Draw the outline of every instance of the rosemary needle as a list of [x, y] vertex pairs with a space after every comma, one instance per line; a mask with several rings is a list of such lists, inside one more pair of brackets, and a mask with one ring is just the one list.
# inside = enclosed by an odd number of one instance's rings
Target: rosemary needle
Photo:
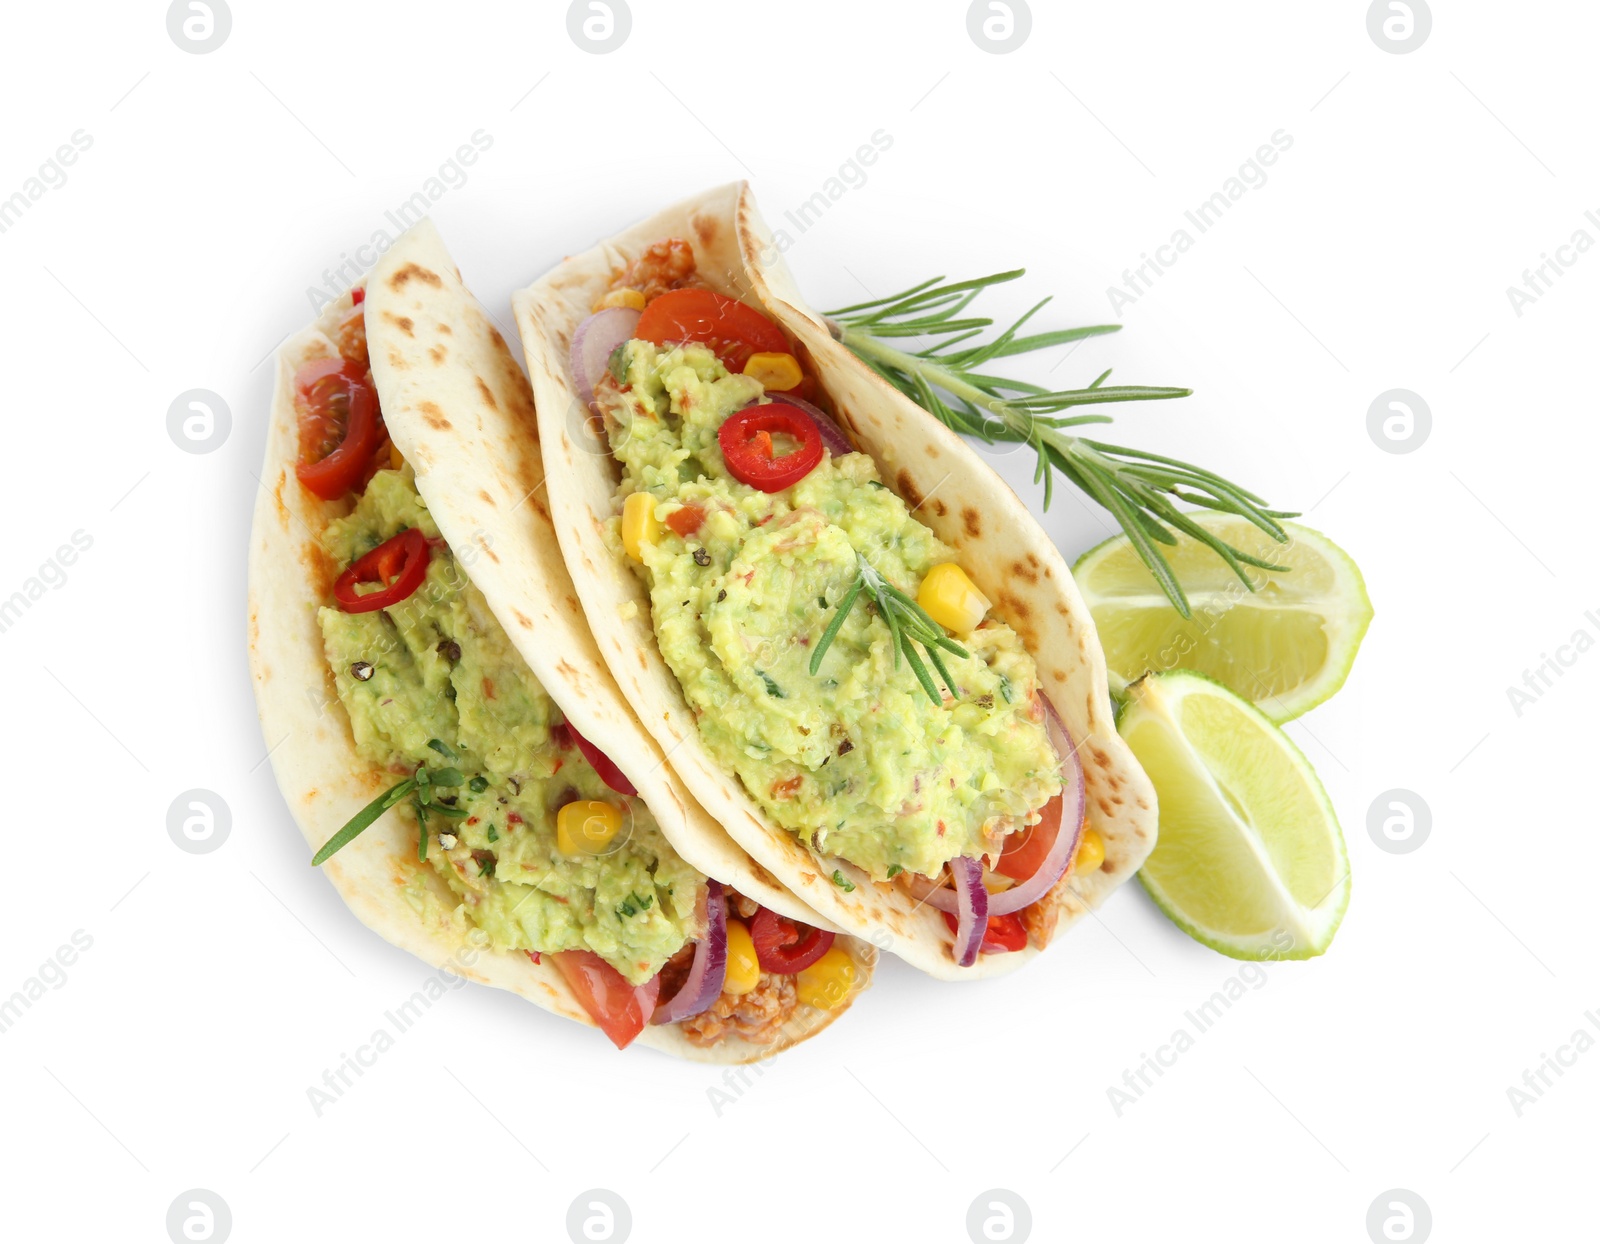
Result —
[[[1043, 484], [1045, 508], [1049, 506], [1057, 473], [1112, 513], [1178, 613], [1187, 618], [1192, 613], [1183, 589], [1159, 545], [1174, 546], [1179, 532], [1207, 545], [1254, 591], [1246, 566], [1282, 572], [1287, 568], [1250, 555], [1196, 524], [1174, 502], [1240, 515], [1282, 544], [1289, 540], [1279, 521], [1295, 514], [1271, 509], [1260, 497], [1203, 468], [1174, 459], [1067, 433], [1065, 429], [1112, 420], [1102, 413], [1073, 413], [1083, 406], [1186, 397], [1190, 389], [1106, 384], [1109, 370], [1082, 389], [1053, 390], [988, 373], [992, 361], [1119, 331], [1120, 325], [1098, 325], [1019, 336], [1020, 331], [1050, 300], [1044, 298], [987, 343], [972, 342], [995, 323], [988, 317], [963, 315], [983, 290], [1018, 279], [1023, 269], [953, 283], [938, 277], [891, 296], [840, 309], [829, 314], [832, 334], [876, 373], [953, 430], [988, 441], [1028, 444], [1038, 456], [1034, 482]], [[890, 343], [912, 337], [938, 338], [928, 348], [912, 351]], [[829, 643], [837, 630], [838, 618], [823, 639]], [[813, 658], [814, 672], [825, 642]]]

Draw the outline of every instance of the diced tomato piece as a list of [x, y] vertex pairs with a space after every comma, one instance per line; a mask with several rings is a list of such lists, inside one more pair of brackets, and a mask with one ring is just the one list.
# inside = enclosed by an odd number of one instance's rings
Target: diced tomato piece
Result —
[[654, 1012], [660, 987], [659, 973], [643, 986], [631, 986], [616, 969], [592, 952], [585, 950], [570, 950], [552, 954], [552, 959], [581, 1005], [617, 1048], [624, 1049], [640, 1034]]

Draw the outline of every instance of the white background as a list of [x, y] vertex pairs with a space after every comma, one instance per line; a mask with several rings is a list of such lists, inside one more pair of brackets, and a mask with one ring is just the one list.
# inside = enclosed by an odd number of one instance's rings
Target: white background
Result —
[[[0, 239], [0, 319], [9, 397], [0, 598], [21, 589], [77, 530], [93, 545], [1, 638], [10, 798], [0, 998], [23, 985], [79, 929], [94, 943], [0, 1040], [0, 1213], [8, 1239], [161, 1240], [176, 1195], [207, 1188], [231, 1206], [234, 1239], [566, 1239], [566, 1208], [586, 1188], [612, 1189], [631, 1206], [634, 1238], [963, 1239], [973, 1198], [1000, 1187], [1027, 1201], [1035, 1237], [1363, 1241], [1373, 1199], [1398, 1187], [1427, 1201], [1438, 1240], [1565, 1239], [1588, 1231], [1600, 1054], [1586, 1053], [1518, 1116], [1506, 1093], [1600, 1009], [1593, 959], [1593, 694], [1600, 656], [1585, 655], [1519, 717], [1506, 691], [1600, 610], [1587, 479], [1597, 446], [1593, 370], [1600, 255], [1587, 254], [1519, 317], [1505, 292], [1600, 209], [1593, 136], [1593, 6], [1436, 2], [1431, 37], [1411, 55], [1385, 53], [1368, 37], [1365, 1], [1034, 5], [1032, 37], [1008, 56], [975, 47], [962, 3], [634, 3], [632, 37], [611, 55], [586, 54], [567, 36], [565, 4], [234, 2], [232, 35], [206, 56], [175, 47], [160, 3], [8, 6], [0, 89], [0, 195], [11, 194], [80, 129], [93, 145]], [[787, 255], [814, 304], [832, 307], [928, 278], [1029, 267], [997, 312], [1052, 293], [1051, 326], [1107, 321], [1109, 288], [1281, 129], [1293, 148], [1123, 316], [1125, 332], [1031, 362], [1035, 379], [1192, 385], [1190, 400], [1118, 409], [1114, 439], [1206, 463], [1298, 510], [1360, 560], [1378, 615], [1343, 695], [1290, 728], [1325, 779], [1345, 826], [1355, 881], [1343, 932], [1323, 960], [1277, 966], [1119, 1117], [1107, 1093], [1243, 967], [1187, 940], [1131, 885], [1026, 973], [982, 986], [940, 986], [893, 962], [848, 1019], [712, 1108], [713, 1070], [630, 1052], [488, 989], [453, 991], [318, 1118], [306, 1097], [429, 973], [363, 929], [312, 869], [266, 765], [245, 667], [244, 561], [276, 343], [312, 318], [307, 291], [479, 129], [493, 145], [433, 212], [469, 283], [509, 323], [509, 295], [560, 258], [692, 191], [747, 175], [776, 226], [881, 129], [894, 145]], [[232, 810], [232, 834], [215, 854], [182, 853], [166, 833], [167, 806], [190, 787], [214, 790]], [[1426, 398], [1434, 428], [1418, 452], [1386, 454], [1367, 435], [1368, 405], [1396, 386]], [[227, 400], [233, 431], [215, 453], [181, 453], [165, 430], [169, 403], [196, 387]], [[1368, 805], [1398, 787], [1432, 808], [1432, 836], [1411, 855], [1382, 852], [1367, 832]], [[1043, 521], [1070, 559], [1111, 529], [1066, 489]], [[996, 462], [1036, 502], [1022, 455]]]

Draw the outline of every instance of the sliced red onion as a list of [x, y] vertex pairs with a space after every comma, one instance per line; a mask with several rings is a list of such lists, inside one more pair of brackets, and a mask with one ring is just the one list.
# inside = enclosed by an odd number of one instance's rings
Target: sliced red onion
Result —
[[818, 407], [800, 398], [781, 393], [768, 395], [774, 403], [787, 403], [805, 412], [817, 426], [824, 444], [835, 457], [856, 452], [838, 425]]
[[628, 796], [637, 796], [637, 790], [614, 762], [580, 733], [570, 718], [564, 723], [574, 742], [586, 760], [605, 784], [615, 792]]
[[1054, 844], [1037, 871], [1030, 877], [999, 893], [990, 896], [989, 911], [990, 915], [1005, 915], [1022, 910], [1046, 895], [1066, 871], [1075, 854], [1083, 828], [1085, 812], [1085, 780], [1078, 750], [1055, 708], [1046, 697], [1044, 702], [1050, 739], [1061, 760], [1061, 773], [1063, 782], [1061, 819]]
[[964, 967], [971, 966], [977, 959], [987, 927], [989, 896], [983, 884], [981, 861], [968, 857], [959, 857], [949, 863], [955, 880], [958, 921], [953, 950], [958, 966]]
[[[1047, 715], [1047, 729], [1052, 744], [1061, 760], [1063, 786], [1061, 819], [1054, 844], [1039, 868], [1032, 876], [1015, 884], [1009, 889], [989, 895], [987, 910], [990, 917], [1009, 914], [1022, 910], [1042, 898], [1064, 874], [1076, 851], [1084, 823], [1085, 801], [1085, 784], [1080, 755], [1059, 715], [1049, 700], [1041, 695]], [[924, 901], [944, 912], [960, 913], [959, 893], [940, 885], [924, 895]]]
[[594, 386], [602, 376], [616, 347], [632, 337], [641, 317], [641, 312], [623, 307], [614, 307], [595, 313], [579, 324], [573, 336], [570, 354], [570, 366], [580, 400], [587, 410], [594, 401]]
[[726, 908], [722, 884], [713, 879], [708, 881], [708, 928], [705, 936], [696, 943], [694, 956], [688, 976], [676, 995], [655, 1008], [651, 1022], [657, 1025], [681, 1021], [699, 1014], [712, 1005], [721, 995], [726, 976], [728, 948], [727, 941]]

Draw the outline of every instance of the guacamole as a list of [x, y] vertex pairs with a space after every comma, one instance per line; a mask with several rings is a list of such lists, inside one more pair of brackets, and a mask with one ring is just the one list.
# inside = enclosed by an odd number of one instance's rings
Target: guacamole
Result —
[[[841, 857], [881, 880], [903, 871], [935, 877], [951, 858], [993, 854], [1060, 789], [1058, 762], [1047, 736], [1035, 664], [1009, 626], [989, 621], [959, 640], [970, 656], [945, 658], [961, 693], [935, 706], [896, 651], [888, 625], [869, 607], [853, 608], [813, 676], [811, 653], [858, 574], [858, 554], [884, 578], [913, 597], [930, 568], [956, 558], [880, 480], [870, 456], [828, 456], [799, 483], [772, 495], [742, 484], [728, 472], [716, 434], [727, 417], [764, 395], [760, 382], [728, 371], [710, 349], [698, 345], [663, 347], [636, 339], [624, 345], [596, 392], [623, 475], [621, 494], [651, 493], [660, 533], [640, 547], [640, 570], [649, 588], [655, 633], [713, 755], [736, 775], [771, 819], [825, 854]], [[703, 522], [672, 520], [687, 505], [705, 512]]]
[[[452, 820], [430, 815], [427, 862], [460, 901], [461, 912], [501, 950], [593, 950], [635, 985], [647, 981], [694, 935], [696, 901], [705, 880], [674, 853], [643, 802], [609, 790], [572, 743], [558, 708], [542, 689], [447, 546], [407, 470], [377, 472], [349, 516], [330, 525], [324, 543], [341, 568], [407, 527], [426, 534], [433, 547], [425, 581], [408, 598], [386, 609], [354, 614], [324, 606], [318, 615], [326, 653], [361, 756], [405, 776], [420, 766], [457, 768], [468, 783], [448, 793], [469, 816]], [[557, 850], [556, 814], [575, 800], [603, 800], [623, 810], [622, 827], [604, 854], [565, 856]]]

